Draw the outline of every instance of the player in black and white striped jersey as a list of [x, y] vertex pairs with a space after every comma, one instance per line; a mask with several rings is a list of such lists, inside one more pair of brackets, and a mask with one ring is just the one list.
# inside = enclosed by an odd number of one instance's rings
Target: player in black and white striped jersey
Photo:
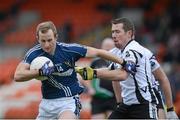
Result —
[[[123, 103], [118, 110], [112, 113], [110, 117], [111, 118], [152, 118], [157, 117], [155, 114], [154, 107], [148, 106], [147, 105], [147, 104], [152, 105], [150, 104], [155, 105], [156, 102], [157, 104], [157, 99], [156, 99], [152, 84], [153, 82], [153, 78], [152, 71], [154, 74], [156, 78], [160, 80], [161, 84], [162, 87], [165, 93], [167, 105], [168, 110], [172, 110], [167, 112], [169, 113], [167, 118], [177, 118], [177, 114], [173, 111], [173, 107], [171, 91], [170, 85], [166, 75], [164, 73], [162, 69], [158, 66], [152, 66], [152, 62], [156, 62], [154, 58], [152, 53], [147, 49], [142, 46], [134, 40], [133, 39], [135, 34], [134, 33], [135, 30], [132, 22], [126, 18], [122, 18], [120, 19], [115, 19], [112, 23], [112, 37], [115, 43], [116, 48], [113, 50], [116, 54], [125, 59], [125, 61], [131, 61], [133, 65], [129, 65], [130, 73], [132, 70], [135, 71], [131, 73], [125, 81], [121, 81], [120, 83], [122, 92]], [[130, 112], [123, 112], [125, 111], [123, 110], [128, 108], [133, 110]], [[131, 69], [134, 68], [131, 66], [135, 66], [135, 70]], [[118, 53], [119, 49], [121, 49], [120, 53]], [[124, 104], [129, 105], [128, 107], [124, 105], [123, 104]], [[134, 104], [139, 104], [134, 106], [133, 107]], [[149, 107], [149, 110], [145, 109]], [[124, 116], [123, 113], [127, 113]], [[130, 115], [129, 114], [131, 115], [127, 117], [126, 115]], [[144, 110], [142, 109], [144, 106]]]
[[[162, 95], [159, 87], [159, 83], [155, 78], [153, 74], [152, 75], [151, 77], [152, 83], [152, 87], [157, 98], [159, 103], [157, 104], [158, 116], [159, 119], [164, 119], [166, 118], [166, 114], [164, 102], [162, 98]], [[156, 70], [159, 71], [160, 65], [156, 59], [154, 55], [150, 54], [151, 56], [150, 55], [149, 61], [151, 65], [152, 74], [153, 72], [156, 72]], [[116, 99], [118, 103], [122, 101], [122, 97], [120, 96], [118, 94], [121, 92], [119, 88], [118, 88], [115, 93], [116, 97], [118, 95], [116, 98]], [[112, 49], [111, 52], [112, 53], [116, 55], [121, 56], [121, 50], [119, 49]], [[119, 87], [121, 86], [117, 85], [117, 82], [113, 82], [113, 84], [115, 87]], [[115, 68], [115, 66], [118, 67], [117, 65], [113, 63]]]
[[[123, 104], [122, 104], [113, 112], [109, 118], [113, 119], [114, 118], [155, 118], [157, 117], [156, 112], [154, 107], [157, 102], [153, 88], [152, 84], [153, 82], [153, 78], [152, 72], [159, 81], [160, 79], [161, 85], [165, 94], [168, 113], [168, 118], [177, 118], [177, 116], [173, 109], [172, 97], [170, 85], [168, 80], [167, 77], [164, 72], [158, 65], [156, 66], [152, 66], [153, 61], [154, 62], [156, 63], [152, 53], [146, 48], [145, 48], [138, 43], [134, 40], [133, 39], [135, 34], [134, 33], [135, 30], [132, 22], [126, 18], [122, 18], [120, 19], [115, 19], [112, 23], [112, 37], [115, 43], [116, 48], [115, 49], [111, 51], [117, 54], [118, 55], [126, 61], [130, 61], [132, 62], [128, 67], [127, 65], [126, 71], [132, 72], [131, 73], [125, 81], [120, 82], [122, 93], [121, 95], [123, 100]], [[131, 111], [130, 112], [127, 110], [131, 109]], [[132, 67], [135, 66], [134, 68]]]
[[[117, 109], [117, 111], [122, 111], [120, 112], [113, 112], [113, 114], [111, 114], [110, 118], [157, 118], [156, 107], [157, 102], [158, 104], [158, 100], [156, 98], [154, 91], [152, 90], [151, 71], [151, 66], [148, 57], [150, 53], [151, 52], [147, 53], [142, 46], [137, 43], [136, 41], [132, 40], [127, 43], [126, 48], [121, 51], [120, 52], [118, 48], [114, 48], [111, 53], [117, 53], [115, 54], [123, 58], [124, 58], [125, 61], [129, 61], [136, 66], [136, 69], [134, 73], [129, 74], [127, 79], [123, 81], [120, 82], [121, 90], [122, 88], [121, 94], [123, 101], [123, 102]], [[113, 64], [116, 68], [120, 68], [119, 64]], [[123, 109], [127, 109], [127, 111], [123, 113]], [[130, 112], [129, 111], [128, 113], [129, 109], [133, 109]]]
[[[113, 49], [117, 56], [124, 59], [124, 64], [122, 64], [122, 68], [127, 71], [125, 72], [121, 69], [121, 65], [116, 64], [112, 64], [111, 68], [116, 67], [118, 68], [114, 70], [102, 69], [97, 69], [93, 71], [95, 77], [101, 78], [105, 78], [111, 80], [120, 80], [121, 89], [122, 93], [122, 102], [116, 110], [110, 115], [109, 119], [122, 119], [129, 118], [129, 119], [133, 118], [140, 119], [138, 118], [149, 119], [157, 119], [157, 109], [156, 104], [158, 104], [158, 101], [155, 95], [154, 91], [152, 87], [152, 73], [150, 61], [150, 57], [153, 54], [134, 40], [134, 31], [135, 31], [133, 23], [126, 18], [119, 18], [121, 19], [116, 19], [112, 21], [112, 38], [114, 41], [116, 48]], [[167, 98], [167, 108], [172, 112], [168, 115], [173, 118], [177, 118], [177, 116], [173, 110], [172, 98], [170, 86], [168, 79], [164, 75], [161, 69], [154, 74], [164, 79], [158, 78], [161, 80], [161, 84]], [[90, 68], [84, 69], [77, 70], [81, 72], [81, 75], [87, 75], [83, 78], [90, 78], [92, 77], [87, 77], [88, 75], [88, 71], [93, 72]], [[92, 73], [89, 74], [92, 76]]]

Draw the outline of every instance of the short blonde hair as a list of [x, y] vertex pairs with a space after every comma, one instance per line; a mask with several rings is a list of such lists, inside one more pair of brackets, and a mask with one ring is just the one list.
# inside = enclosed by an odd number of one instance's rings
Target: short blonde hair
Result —
[[51, 21], [45, 21], [47, 22], [43, 22], [38, 25], [36, 29], [36, 37], [39, 38], [39, 31], [43, 32], [41, 33], [45, 33], [50, 29], [52, 29], [53, 32], [55, 37], [58, 37], [57, 30], [53, 22]]

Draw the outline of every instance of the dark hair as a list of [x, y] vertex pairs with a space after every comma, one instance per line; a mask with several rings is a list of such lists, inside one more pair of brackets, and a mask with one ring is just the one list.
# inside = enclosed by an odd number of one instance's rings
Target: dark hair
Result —
[[127, 31], [132, 30], [133, 35], [135, 32], [135, 28], [133, 23], [127, 18], [116, 18], [118, 19], [114, 19], [110, 22], [113, 24], [117, 24], [122, 23], [123, 24], [123, 28], [126, 33]]
[[53, 32], [55, 37], [58, 37], [57, 31], [55, 26], [52, 21], [45, 21], [47, 22], [43, 22], [38, 25], [36, 29], [36, 36], [39, 37], [39, 31], [43, 32], [41, 33], [45, 33], [50, 29], [52, 29]]

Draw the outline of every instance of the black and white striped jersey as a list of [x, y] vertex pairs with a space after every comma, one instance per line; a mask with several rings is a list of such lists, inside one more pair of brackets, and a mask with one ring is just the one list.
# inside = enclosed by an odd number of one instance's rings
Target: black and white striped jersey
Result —
[[[159, 68], [160, 66], [160, 64], [159, 63], [154, 55], [153, 54], [150, 58], [150, 61], [152, 72]], [[159, 83], [152, 74], [152, 87], [156, 89], [158, 92], [159, 90]]]
[[[147, 49], [142, 46], [137, 42], [133, 40], [129, 42], [123, 50], [121, 50], [117, 48], [113, 48], [110, 52], [124, 59], [129, 61], [133, 61], [138, 66], [136, 67], [137, 71], [135, 75], [129, 74], [127, 79], [123, 81], [120, 81], [121, 89], [121, 95], [123, 98], [123, 103], [128, 105], [135, 104], [146, 103], [150, 102], [152, 103], [156, 103], [158, 102], [155, 96], [155, 94], [152, 88], [152, 71], [150, 61], [150, 57], [154, 54]], [[115, 68], [120, 68], [121, 66], [121, 65], [114, 63], [113, 63]]]

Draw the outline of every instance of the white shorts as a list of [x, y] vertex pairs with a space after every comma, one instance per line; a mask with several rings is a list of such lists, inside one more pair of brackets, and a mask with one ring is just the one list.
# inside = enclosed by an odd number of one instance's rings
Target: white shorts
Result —
[[73, 112], [77, 115], [78, 118], [79, 116], [80, 111], [81, 107], [81, 104], [79, 100], [79, 96], [77, 94], [76, 96], [70, 97], [66, 97], [55, 99], [42, 99], [42, 100], [39, 106], [39, 113], [36, 119], [38, 120], [53, 119], [58, 119], [61, 113], [67, 110], [71, 110]]

